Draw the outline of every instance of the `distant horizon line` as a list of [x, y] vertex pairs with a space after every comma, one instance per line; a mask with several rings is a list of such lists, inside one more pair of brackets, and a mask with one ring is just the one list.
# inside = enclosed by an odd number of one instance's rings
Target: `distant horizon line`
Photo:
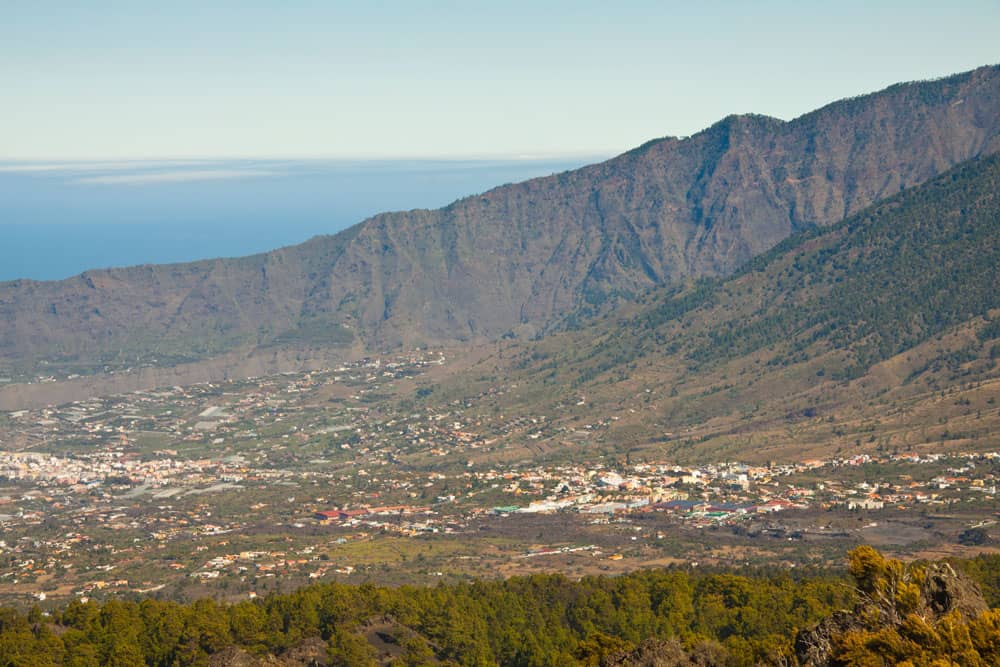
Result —
[[295, 154], [189, 155], [137, 156], [36, 156], [32, 157], [0, 155], [0, 165], [77, 165], [106, 165], [156, 163], [191, 163], [233, 161], [327, 161], [350, 162], [407, 161], [470, 162], [494, 160], [517, 161], [530, 161], [591, 158], [604, 159], [627, 152], [630, 148], [601, 151], [582, 151], [539, 153], [524, 152], [422, 155], [343, 155]]

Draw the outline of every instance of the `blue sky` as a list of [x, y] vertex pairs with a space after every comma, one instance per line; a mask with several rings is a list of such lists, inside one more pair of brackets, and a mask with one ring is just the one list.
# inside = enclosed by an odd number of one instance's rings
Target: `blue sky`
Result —
[[52, 1], [0, 2], [0, 159], [112, 159], [182, 157], [330, 157], [347, 158], [531, 156], [614, 154], [657, 136], [691, 134], [730, 113], [753, 111], [788, 119], [839, 98], [875, 90], [898, 81], [936, 77], [1000, 61], [1000, 2], [766, 2], [519, 2], [362, 2]]

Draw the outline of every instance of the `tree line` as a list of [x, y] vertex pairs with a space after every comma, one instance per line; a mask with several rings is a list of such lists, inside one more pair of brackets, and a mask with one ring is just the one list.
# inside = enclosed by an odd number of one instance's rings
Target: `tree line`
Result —
[[[226, 664], [211, 661], [228, 650], [252, 656], [289, 656], [306, 644], [321, 652], [322, 664], [341, 665], [521, 665], [526, 666], [595, 664], [648, 638], [669, 638], [721, 665], [794, 664], [794, 637], [840, 609], [856, 604], [858, 593], [874, 589], [879, 574], [897, 566], [870, 551], [850, 555], [853, 577], [819, 572], [794, 577], [786, 570], [743, 572], [676, 569], [641, 571], [617, 577], [588, 577], [576, 581], [561, 575], [540, 575], [439, 585], [435, 587], [319, 584], [293, 592], [230, 604], [203, 599], [185, 604], [161, 599], [74, 601], [54, 611], [0, 609], [0, 665], [23, 666], [59, 665], [116, 667]], [[1000, 609], [969, 623], [954, 618], [947, 637], [958, 637], [967, 653], [1000, 656]], [[875, 656], [890, 641], [898, 652], [920, 646], [920, 637], [891, 635], [899, 630], [880, 628], [876, 634], [857, 632], [843, 640], [843, 648], [856, 658], [868, 651]], [[1000, 596], [1000, 558], [993, 555], [956, 565], [977, 580], [993, 606]], [[945, 639], [921, 626], [927, 644], [939, 647]]]

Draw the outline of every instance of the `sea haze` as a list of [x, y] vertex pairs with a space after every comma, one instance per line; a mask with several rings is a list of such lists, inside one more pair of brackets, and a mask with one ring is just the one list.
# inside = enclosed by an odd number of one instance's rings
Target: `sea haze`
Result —
[[199, 161], [31, 163], [0, 162], [0, 280], [27, 278], [45, 280], [66, 278], [87, 269], [247, 255], [301, 242], [315, 235], [334, 233], [381, 211], [440, 207], [458, 198], [500, 185], [575, 168], [600, 158], [581, 158], [481, 160], [277, 161]]

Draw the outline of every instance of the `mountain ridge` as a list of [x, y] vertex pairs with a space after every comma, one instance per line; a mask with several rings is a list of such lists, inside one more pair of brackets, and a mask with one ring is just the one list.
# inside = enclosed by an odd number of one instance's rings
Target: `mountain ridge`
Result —
[[379, 214], [343, 232], [251, 257], [90, 271], [62, 282], [0, 282], [0, 368], [31, 370], [44, 361], [48, 367], [78, 368], [192, 361], [244, 347], [296, 343], [371, 349], [493, 339], [505, 335], [531, 336], [556, 326], [570, 313], [594, 314], [655, 287], [695, 277], [726, 275], [799, 229], [831, 224], [877, 200], [921, 182], [970, 157], [1000, 150], [1000, 66], [990, 66], [939, 80], [896, 85], [879, 92], [835, 102], [788, 122], [750, 114], [727, 117], [687, 139], [660, 138], [605, 162], [484, 192], [439, 208]]
[[438, 403], [466, 396], [480, 396], [482, 414], [517, 414], [546, 419], [552, 439], [535, 441], [552, 457], [577, 452], [564, 433], [594, 430], [588, 446], [619, 455], [623, 449], [675, 460], [719, 460], [726, 456], [760, 461], [891, 450], [938, 451], [967, 447], [977, 451], [995, 446], [1000, 414], [1000, 284], [995, 268], [1000, 262], [1000, 154], [972, 158], [926, 183], [878, 203], [831, 227], [804, 231], [786, 240], [725, 279], [704, 279], [650, 293], [644, 302], [540, 340], [503, 345], [476, 366], [435, 388]]

